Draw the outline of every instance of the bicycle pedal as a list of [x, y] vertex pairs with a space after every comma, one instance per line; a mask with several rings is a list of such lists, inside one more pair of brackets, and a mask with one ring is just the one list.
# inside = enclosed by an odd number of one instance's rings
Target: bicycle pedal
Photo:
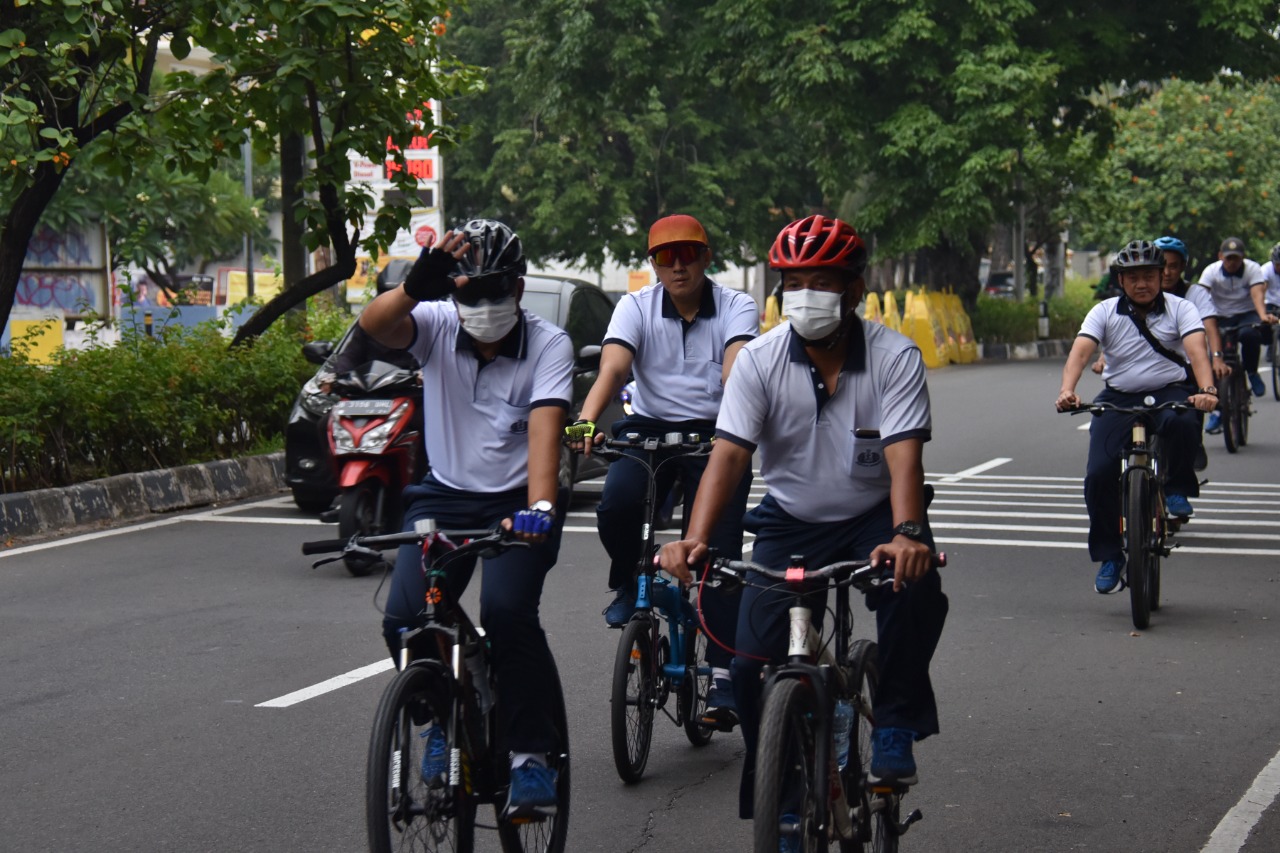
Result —
[[556, 815], [557, 807], [553, 806], [534, 807], [523, 809], [514, 810], [509, 807], [504, 811], [503, 820], [508, 823], [515, 825], [525, 825], [544, 822]]

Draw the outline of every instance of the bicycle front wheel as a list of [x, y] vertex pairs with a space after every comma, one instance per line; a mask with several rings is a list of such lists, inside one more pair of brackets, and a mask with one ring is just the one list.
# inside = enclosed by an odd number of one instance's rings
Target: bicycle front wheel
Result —
[[625, 783], [634, 784], [642, 778], [649, 754], [659, 686], [656, 665], [654, 635], [656, 624], [648, 618], [633, 618], [624, 628], [616, 653], [611, 698], [611, 721], [613, 756], [618, 775]]
[[685, 628], [685, 675], [679, 694], [680, 710], [687, 739], [696, 748], [710, 743], [715, 730], [701, 722], [707, 707], [707, 700], [712, 681], [711, 666], [706, 660], [707, 636], [698, 626]]
[[1225, 446], [1229, 453], [1236, 453], [1239, 447], [1235, 416], [1238, 395], [1236, 379], [1237, 368], [1233, 367], [1231, 375], [1227, 377], [1220, 390], [1221, 395], [1219, 400], [1220, 424]]
[[780, 848], [780, 839], [791, 835], [790, 849], [809, 852], [829, 849], [825, 832], [818, 829], [819, 800], [827, 794], [825, 786], [819, 787], [815, 780], [816, 719], [819, 713], [811, 686], [793, 679], [785, 679], [772, 684], [762, 716], [755, 770], [754, 805], [754, 853], [776, 853]]
[[1125, 518], [1125, 533], [1127, 556], [1127, 575], [1130, 594], [1132, 619], [1134, 626], [1139, 629], [1147, 629], [1150, 619], [1149, 576], [1148, 576], [1152, 518], [1152, 497], [1151, 484], [1146, 472], [1138, 468], [1132, 468], [1127, 479]]
[[[872, 740], [874, 725], [873, 708], [878, 689], [878, 648], [875, 642], [860, 638], [851, 645], [846, 665], [846, 674], [851, 693], [848, 698], [854, 708], [853, 726], [850, 735], [850, 753], [842, 777], [848, 803], [854, 807], [863, 802], [870, 771]], [[859, 826], [859, 839], [839, 842], [841, 853], [863, 853], [865, 840], [874, 840], [882, 829], [878, 823], [878, 814], [873, 814]]]
[[[376, 715], [368, 756], [366, 805], [369, 847], [373, 853], [396, 851], [432, 851], [464, 853], [473, 849], [475, 802], [461, 786], [429, 785], [422, 777], [423, 756], [428, 744], [425, 736], [432, 725], [440, 725], [447, 733], [452, 714], [448, 676], [430, 665], [412, 665], [396, 676], [384, 693]], [[446, 737], [450, 751], [456, 746], [452, 737]]]
[[1272, 344], [1270, 349], [1271, 359], [1270, 357], [1273, 395], [1274, 399], [1280, 401], [1280, 331], [1273, 327], [1272, 332]]

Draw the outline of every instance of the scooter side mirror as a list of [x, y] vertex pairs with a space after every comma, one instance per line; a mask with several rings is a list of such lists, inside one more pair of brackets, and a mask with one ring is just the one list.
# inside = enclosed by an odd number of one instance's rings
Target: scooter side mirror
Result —
[[598, 370], [600, 365], [600, 360], [602, 351], [602, 347], [598, 345], [587, 345], [580, 348], [577, 353], [577, 368], [581, 371]]
[[309, 362], [318, 365], [323, 365], [328, 358], [332, 355], [334, 347], [332, 342], [328, 341], [312, 341], [303, 345], [302, 349], [302, 353], [305, 359]]

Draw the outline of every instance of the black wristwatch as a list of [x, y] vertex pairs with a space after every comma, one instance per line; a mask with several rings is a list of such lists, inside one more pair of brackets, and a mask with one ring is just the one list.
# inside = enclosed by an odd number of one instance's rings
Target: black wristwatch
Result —
[[894, 534], [905, 536], [915, 541], [920, 542], [924, 542], [924, 527], [920, 522], [914, 521], [904, 521], [893, 529]]
[[529, 506], [529, 510], [551, 514], [555, 514], [555, 507], [553, 503], [545, 499], [543, 500], [536, 501]]

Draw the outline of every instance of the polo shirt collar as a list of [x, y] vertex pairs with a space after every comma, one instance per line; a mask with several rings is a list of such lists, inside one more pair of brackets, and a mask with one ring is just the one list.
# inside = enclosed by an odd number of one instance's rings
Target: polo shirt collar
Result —
[[[854, 321], [846, 334], [847, 340], [846, 354], [842, 368], [842, 372], [863, 372], [866, 368], [866, 343], [864, 329], [861, 321], [855, 317]], [[792, 328], [788, 330], [788, 351], [790, 361], [798, 363], [809, 363], [810, 361], [800, 337]]]
[[[527, 333], [525, 311], [520, 309], [517, 315], [517, 324], [501, 341], [497, 355], [522, 360], [527, 357]], [[480, 354], [475, 345], [475, 339], [459, 324], [455, 343], [457, 349], [467, 349], [476, 353], [479, 358]]]
[[[696, 317], [701, 318], [708, 318], [716, 316], [716, 306], [713, 287], [717, 286], [708, 276], [704, 281], [700, 302]], [[678, 311], [665, 287], [662, 288], [661, 317], [668, 319], [683, 319]]]
[[[1126, 295], [1121, 295], [1117, 304], [1117, 314], [1124, 315], [1130, 315], [1134, 313], [1134, 307], [1132, 303]], [[1147, 313], [1150, 314], [1160, 314], [1164, 313], [1166, 305], [1163, 290], [1156, 297]]]

